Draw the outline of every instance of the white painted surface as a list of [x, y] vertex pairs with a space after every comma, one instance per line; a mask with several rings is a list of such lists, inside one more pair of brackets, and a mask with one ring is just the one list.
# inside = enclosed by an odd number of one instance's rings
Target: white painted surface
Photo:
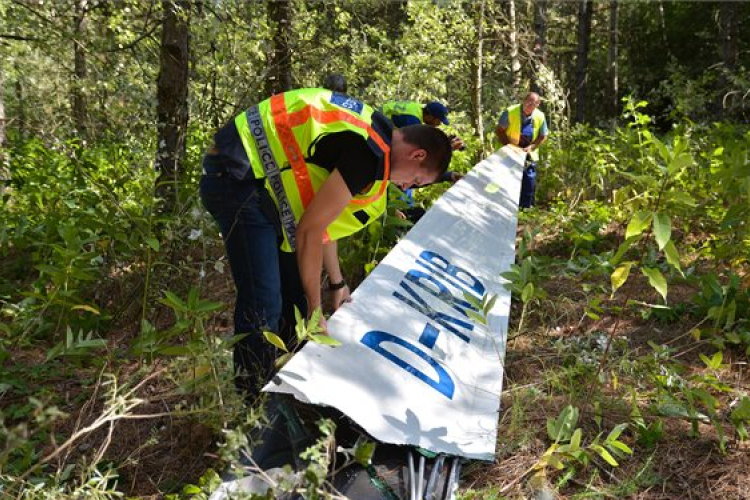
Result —
[[[352, 302], [341, 307], [328, 322], [329, 333], [344, 344], [334, 348], [309, 343], [287, 364], [264, 390], [292, 394], [300, 401], [335, 407], [347, 415], [378, 441], [419, 446], [431, 451], [491, 461], [495, 450], [510, 299], [499, 274], [508, 270], [514, 261], [517, 217], [523, 158], [517, 149], [505, 147], [474, 167], [466, 177], [450, 188], [361, 284], [353, 294]], [[499, 296], [484, 326], [463, 315], [463, 293], [467, 291], [481, 298], [482, 293]]]

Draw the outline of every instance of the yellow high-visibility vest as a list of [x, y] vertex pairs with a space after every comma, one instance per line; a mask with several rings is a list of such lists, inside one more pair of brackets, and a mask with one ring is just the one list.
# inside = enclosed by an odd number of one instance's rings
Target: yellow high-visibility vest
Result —
[[390, 137], [387, 131], [373, 129], [372, 117], [374, 110], [360, 101], [322, 89], [301, 89], [273, 95], [235, 118], [237, 129], [256, 179], [265, 179], [265, 184], [278, 209], [284, 236], [281, 249], [288, 252], [294, 251], [296, 225], [315, 194], [331, 174], [327, 169], [306, 161], [314, 151], [316, 140], [326, 134], [347, 131], [352, 131], [362, 136], [379, 160], [379, 167], [384, 171], [384, 180], [374, 182], [367, 192], [356, 195], [338, 218], [327, 227], [326, 240], [336, 240], [358, 231], [379, 217], [386, 209], [390, 156]]
[[423, 116], [423, 107], [420, 103], [412, 101], [387, 101], [381, 108], [381, 112], [387, 117], [392, 120], [393, 116], [402, 115], [411, 115], [417, 117], [421, 123], [424, 123]]
[[[522, 111], [521, 104], [517, 104], [507, 108], [508, 114], [508, 127], [506, 130], [506, 135], [513, 145], [519, 145], [521, 133], [521, 115]], [[540, 110], [536, 109], [531, 114], [533, 130], [532, 143], [536, 140], [545, 121], [545, 116]], [[539, 155], [535, 148], [530, 154], [532, 161], [539, 161]]]

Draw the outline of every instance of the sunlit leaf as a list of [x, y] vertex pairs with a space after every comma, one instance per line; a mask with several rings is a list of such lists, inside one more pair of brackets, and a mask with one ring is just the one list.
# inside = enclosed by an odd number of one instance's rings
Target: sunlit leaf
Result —
[[659, 249], [662, 250], [670, 240], [671, 234], [671, 218], [666, 214], [654, 213], [653, 223], [654, 233]]
[[154, 238], [146, 238], [146, 242], [148, 246], [156, 252], [158, 252], [160, 248], [160, 244], [158, 240]]
[[668, 174], [671, 176], [679, 174], [683, 169], [689, 166], [693, 165], [694, 162], [692, 157], [688, 154], [678, 154], [680, 155], [675, 155], [669, 163], [667, 169]]
[[100, 311], [95, 307], [90, 305], [81, 304], [83, 305], [77, 305], [72, 307], [71, 309], [74, 310], [81, 310], [85, 311], [90, 312], [96, 315], [100, 315]]
[[616, 440], [612, 440], [607, 442], [607, 446], [614, 448], [627, 454], [633, 455], [633, 451], [631, 448], [621, 441]]
[[333, 347], [340, 346], [341, 342], [334, 338], [330, 336], [326, 335], [311, 335], [310, 338], [313, 342], [323, 345], [331, 346]]
[[289, 352], [287, 347], [284, 342], [279, 336], [272, 332], [268, 331], [264, 331], [263, 334], [266, 340], [273, 345], [281, 350], [285, 352]]
[[465, 311], [468, 317], [477, 323], [482, 324], [486, 324], [486, 319], [484, 315], [472, 310], [467, 310]]
[[702, 360], [707, 367], [713, 370], [717, 370], [721, 368], [723, 359], [723, 355], [722, 351], [718, 351], [710, 358], [703, 354], [699, 354], [700, 359]]
[[373, 441], [365, 441], [357, 444], [355, 451], [354, 457], [356, 462], [364, 467], [370, 466], [375, 450], [377, 444]]
[[650, 285], [656, 289], [658, 293], [662, 296], [665, 301], [667, 300], [667, 295], [668, 287], [667, 282], [665, 278], [659, 270], [655, 268], [643, 268], [642, 271], [644, 275], [648, 278]]
[[570, 450], [572, 451], [576, 451], [580, 449], [580, 445], [582, 437], [582, 430], [579, 428], [574, 431], [574, 432], [571, 438], [570, 443]]
[[493, 309], [496, 302], [498, 298], [498, 294], [493, 294], [489, 299], [485, 305], [483, 309], [485, 313], [488, 313]]
[[605, 441], [612, 441], [617, 440], [623, 431], [628, 427], [628, 423], [621, 423], [616, 426], [608, 435]]
[[632, 218], [627, 227], [625, 236], [626, 240], [638, 235], [642, 234], [645, 229], [647, 229], [651, 221], [652, 214], [649, 212], [645, 212], [641, 211], [634, 214]]
[[594, 448], [597, 452], [606, 462], [612, 466], [616, 467], [619, 465], [618, 463], [611, 454], [611, 453], [602, 446], [597, 444]]
[[673, 242], [669, 241], [664, 247], [664, 254], [668, 264], [669, 264], [679, 271], [682, 275], [681, 263], [680, 265], [679, 254]]
[[627, 280], [629, 276], [630, 271], [633, 265], [633, 262], [628, 261], [616, 269], [611, 275], [611, 279], [612, 293], [616, 292]]
[[534, 295], [534, 287], [533, 283], [527, 283], [523, 289], [521, 298], [523, 303], [527, 303]]
[[652, 134], [651, 139], [652, 143], [655, 145], [658, 152], [664, 162], [667, 163], [670, 161], [670, 153], [668, 149], [664, 143]]
[[625, 254], [630, 248], [637, 239], [637, 236], [634, 236], [625, 240], [619, 247], [615, 255], [611, 260], [611, 263], [616, 266], [624, 256]]

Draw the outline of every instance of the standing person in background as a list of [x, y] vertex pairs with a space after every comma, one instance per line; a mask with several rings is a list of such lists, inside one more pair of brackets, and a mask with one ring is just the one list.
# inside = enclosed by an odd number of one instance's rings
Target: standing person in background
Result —
[[519, 202], [519, 208], [529, 208], [535, 205], [536, 173], [538, 166], [539, 157], [537, 149], [547, 140], [548, 132], [545, 116], [538, 108], [541, 100], [539, 95], [534, 92], [529, 92], [522, 103], [511, 106], [504, 111], [499, 120], [495, 132], [501, 144], [506, 145], [511, 144], [519, 147], [527, 153], [523, 174], [521, 192]]

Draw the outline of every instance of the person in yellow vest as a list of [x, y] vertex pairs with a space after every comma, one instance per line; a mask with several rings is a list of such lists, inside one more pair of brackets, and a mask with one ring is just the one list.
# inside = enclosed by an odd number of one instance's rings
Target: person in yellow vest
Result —
[[539, 158], [538, 149], [545, 141], [549, 133], [544, 114], [538, 108], [541, 100], [539, 95], [534, 92], [529, 92], [522, 103], [511, 106], [504, 111], [500, 118], [495, 132], [502, 145], [512, 144], [519, 147], [527, 153], [522, 182], [519, 204], [519, 208], [528, 208], [535, 205], [536, 174]]
[[246, 335], [235, 344], [234, 353], [237, 386], [253, 396], [272, 374], [276, 351], [261, 333], [268, 330], [278, 333], [291, 346], [294, 340], [290, 330], [282, 328], [282, 317], [293, 324], [295, 304], [305, 315], [321, 306], [321, 265], [329, 269], [330, 288], [343, 296], [349, 292], [341, 275], [331, 275], [328, 260], [335, 257], [335, 241], [362, 229], [385, 211], [387, 198], [386, 187], [391, 182], [402, 189], [432, 183], [448, 168], [452, 153], [450, 141], [442, 131], [430, 126], [418, 125], [394, 130], [390, 121], [370, 106], [343, 94], [323, 89], [300, 89], [274, 95], [239, 115], [214, 134], [214, 145], [204, 157], [200, 193], [204, 205], [217, 222], [223, 237], [237, 293], [234, 321], [235, 333]]
[[392, 120], [397, 128], [421, 123], [433, 126], [438, 127], [442, 124], [449, 125], [448, 110], [442, 103], [435, 101], [431, 101], [423, 106], [419, 103], [414, 101], [388, 101], [380, 108], [384, 115]]

